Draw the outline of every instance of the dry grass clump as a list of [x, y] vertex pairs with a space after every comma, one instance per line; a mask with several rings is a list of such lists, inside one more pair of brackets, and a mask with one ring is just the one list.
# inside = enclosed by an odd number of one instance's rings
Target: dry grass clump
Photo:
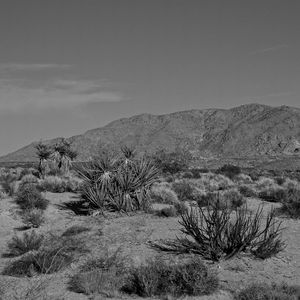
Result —
[[44, 210], [47, 208], [48, 204], [48, 200], [45, 199], [37, 188], [35, 184], [28, 183], [28, 184], [23, 185], [19, 188], [15, 198], [15, 201], [19, 206], [22, 210], [26, 210], [35, 208], [39, 209]]
[[278, 188], [279, 186], [275, 181], [274, 179], [266, 177], [260, 177], [256, 183], [256, 188], [260, 191], [274, 188]]
[[103, 294], [107, 296], [114, 294], [119, 290], [120, 290], [124, 283], [124, 277], [126, 269], [124, 263], [124, 258], [120, 254], [120, 248], [110, 254], [109, 253], [108, 249], [101, 257], [88, 260], [85, 264], [80, 267], [80, 272], [73, 276], [69, 282], [69, 289], [75, 292], [79, 293], [83, 293], [87, 295], [96, 294]]
[[286, 178], [283, 183], [283, 185], [282, 183], [283, 188], [288, 189], [299, 189], [300, 191], [300, 184], [297, 180], [293, 180], [289, 178]]
[[155, 184], [151, 189], [150, 196], [152, 200], [152, 202], [156, 203], [171, 204], [178, 203], [179, 201], [176, 193], [169, 187], [164, 184]]
[[1, 274], [5, 275], [19, 277], [27, 276], [31, 277], [37, 274], [51, 274], [62, 270], [70, 265], [74, 260], [76, 253], [82, 253], [87, 251], [83, 241], [70, 237], [66, 237], [52, 235], [44, 237], [36, 251], [32, 251], [25, 253], [16, 260], [10, 261]]
[[168, 263], [158, 258], [148, 260], [146, 264], [136, 267], [129, 271], [129, 275], [123, 290], [124, 291], [130, 294], [135, 294], [141, 297], [166, 296], [169, 295], [177, 297], [185, 295], [195, 296], [208, 295], [214, 292], [218, 287], [218, 280], [215, 274], [208, 269], [199, 258], [193, 257], [186, 261]]
[[39, 227], [44, 223], [45, 219], [43, 210], [36, 208], [32, 208], [34, 209], [27, 209], [22, 211], [21, 213], [21, 217], [25, 225], [30, 228], [33, 227], [33, 228], [37, 228]]
[[245, 288], [235, 295], [235, 300], [291, 300], [295, 300], [299, 299], [300, 293], [300, 286], [289, 286], [286, 284], [282, 284], [278, 285], [274, 284], [270, 285], [259, 283], [253, 284]]
[[21, 237], [19, 236], [14, 236], [7, 246], [8, 250], [8, 255], [11, 256], [19, 256], [24, 254], [30, 251], [37, 250], [41, 247], [44, 237], [43, 235], [38, 235], [35, 231], [31, 231], [30, 233], [25, 232]]

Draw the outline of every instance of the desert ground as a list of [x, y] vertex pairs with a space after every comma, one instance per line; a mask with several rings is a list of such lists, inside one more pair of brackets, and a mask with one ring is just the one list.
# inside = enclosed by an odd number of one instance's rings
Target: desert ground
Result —
[[[182, 235], [180, 231], [179, 215], [164, 217], [154, 213], [164, 208], [172, 206], [172, 204], [153, 200], [151, 213], [142, 211], [125, 213], [119, 212], [105, 212], [104, 215], [98, 214], [80, 215], [71, 210], [66, 208], [66, 204], [80, 201], [80, 194], [72, 192], [63, 192], [55, 193], [43, 190], [42, 195], [50, 202], [44, 214], [45, 221], [37, 228], [26, 228], [18, 212], [18, 207], [13, 196], [4, 195], [0, 201], [0, 272], [2, 272], [8, 264], [17, 259], [9, 256], [7, 245], [13, 236], [20, 236], [25, 232], [34, 231], [39, 234], [46, 236], [53, 234], [60, 237], [71, 226], [81, 226], [87, 228], [86, 231], [76, 234], [76, 239], [85, 246], [86, 250], [76, 253], [72, 263], [60, 271], [50, 274], [34, 274], [30, 276], [17, 276], [0, 275], [1, 290], [3, 294], [2, 299], [103, 299], [139, 299], [138, 295], [130, 295], [117, 291], [111, 290], [98, 294], [92, 293], [88, 295], [72, 291], [69, 284], [70, 280], [88, 260], [117, 252], [121, 260], [133, 268], [146, 263], [149, 258], [156, 256], [169, 258], [172, 254], [159, 252], [149, 246], [149, 242], [175, 238]], [[183, 296], [184, 299], [233, 299], [237, 292], [253, 283], [278, 284], [285, 283], [292, 286], [300, 285], [300, 219], [285, 216], [275, 216], [282, 224], [282, 239], [286, 245], [283, 251], [272, 257], [263, 260], [241, 253], [228, 260], [221, 260], [217, 262], [205, 261], [205, 264], [219, 277], [219, 288], [210, 295], [198, 296]], [[237, 180], [226, 179], [225, 189], [235, 189], [242, 185], [248, 185], [254, 189], [265, 188], [263, 185], [271, 183], [277, 185], [273, 179], [258, 178], [255, 182], [245, 176]], [[263, 219], [266, 215], [272, 208], [279, 208], [282, 203], [265, 201], [257, 196], [243, 197], [249, 211], [256, 211], [259, 207], [263, 207]], [[213, 189], [218, 180], [224, 180], [225, 176], [216, 175], [209, 173], [200, 176], [196, 179], [175, 178], [173, 182], [182, 182], [189, 183], [193, 186], [209, 182], [203, 189]], [[161, 178], [155, 186], [171, 188], [173, 184]], [[184, 199], [186, 207], [191, 207], [195, 202]], [[287, 184], [299, 184], [296, 179], [288, 179]], [[170, 297], [153, 297], [150, 299], [173, 299]], [[178, 256], [179, 261], [183, 256]]]

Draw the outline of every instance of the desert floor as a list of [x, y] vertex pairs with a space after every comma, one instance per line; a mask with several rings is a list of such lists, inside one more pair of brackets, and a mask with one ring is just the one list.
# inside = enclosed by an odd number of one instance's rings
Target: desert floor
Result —
[[[40, 233], [52, 232], [57, 233], [62, 233], [69, 227], [73, 225], [83, 225], [90, 228], [88, 232], [81, 233], [80, 237], [91, 252], [80, 255], [75, 262], [65, 271], [55, 274], [26, 279], [0, 275], [0, 279], [5, 285], [11, 296], [20, 296], [23, 286], [43, 284], [46, 294], [54, 299], [103, 299], [103, 296], [88, 297], [82, 294], [75, 293], [68, 290], [68, 283], [70, 276], [76, 273], [78, 268], [87, 258], [100, 256], [103, 251], [113, 251], [119, 248], [123, 256], [128, 259], [134, 264], [138, 264], [155, 255], [162, 255], [147, 246], [147, 241], [154, 241], [160, 239], [171, 238], [180, 234], [180, 226], [178, 222], [178, 217], [163, 218], [150, 214], [140, 213], [131, 215], [117, 214], [109, 214], [104, 218], [100, 216], [79, 216], [70, 211], [60, 209], [57, 205], [73, 200], [77, 195], [70, 193], [57, 194], [46, 192], [45, 197], [51, 202], [46, 211], [46, 222], [36, 231]], [[277, 256], [263, 261], [243, 256], [219, 263], [210, 265], [219, 275], [221, 288], [219, 292], [211, 296], [195, 297], [188, 297], [184, 299], [234, 299], [230, 291], [236, 291], [254, 282], [278, 283], [285, 282], [289, 284], [300, 284], [300, 220], [282, 218], [284, 230], [283, 237], [287, 244], [286, 249]], [[19, 234], [23, 224], [17, 214], [17, 208], [12, 199], [8, 198], [0, 201], [0, 273], [10, 259], [2, 256], [7, 250], [7, 243], [14, 234]], [[254, 210], [262, 204], [266, 213], [274, 205], [254, 198], [247, 198], [248, 209]], [[132, 299], [133, 297], [125, 295], [110, 295], [111, 299]]]

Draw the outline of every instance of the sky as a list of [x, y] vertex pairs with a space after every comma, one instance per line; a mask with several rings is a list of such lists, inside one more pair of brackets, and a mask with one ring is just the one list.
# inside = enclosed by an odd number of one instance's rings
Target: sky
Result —
[[57, 137], [67, 137], [83, 133], [87, 130], [103, 126], [114, 120], [142, 113], [163, 114], [183, 110], [213, 108], [228, 108], [249, 103], [259, 103], [274, 106], [285, 105], [300, 107], [300, 0], [101, 0], [0, 0], [0, 156], [15, 150], [31, 142]]

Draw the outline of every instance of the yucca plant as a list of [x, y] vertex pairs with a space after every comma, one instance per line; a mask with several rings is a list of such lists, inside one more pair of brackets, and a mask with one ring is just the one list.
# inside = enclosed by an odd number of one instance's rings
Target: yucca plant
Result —
[[39, 159], [39, 164], [38, 169], [41, 175], [44, 176], [46, 172], [48, 160], [50, 159], [53, 151], [51, 147], [48, 145], [44, 144], [41, 142], [35, 146], [35, 147], [37, 151], [37, 155]]
[[[77, 172], [83, 181], [81, 192], [82, 197], [89, 202], [91, 208], [106, 209], [118, 211], [133, 211], [148, 208], [149, 196], [149, 190], [153, 183], [157, 180], [159, 173], [158, 169], [153, 162], [144, 158], [131, 160], [125, 164], [122, 160], [105, 155], [96, 159], [77, 168]], [[124, 156], [128, 158], [133, 156], [133, 151], [128, 148], [123, 148]]]

